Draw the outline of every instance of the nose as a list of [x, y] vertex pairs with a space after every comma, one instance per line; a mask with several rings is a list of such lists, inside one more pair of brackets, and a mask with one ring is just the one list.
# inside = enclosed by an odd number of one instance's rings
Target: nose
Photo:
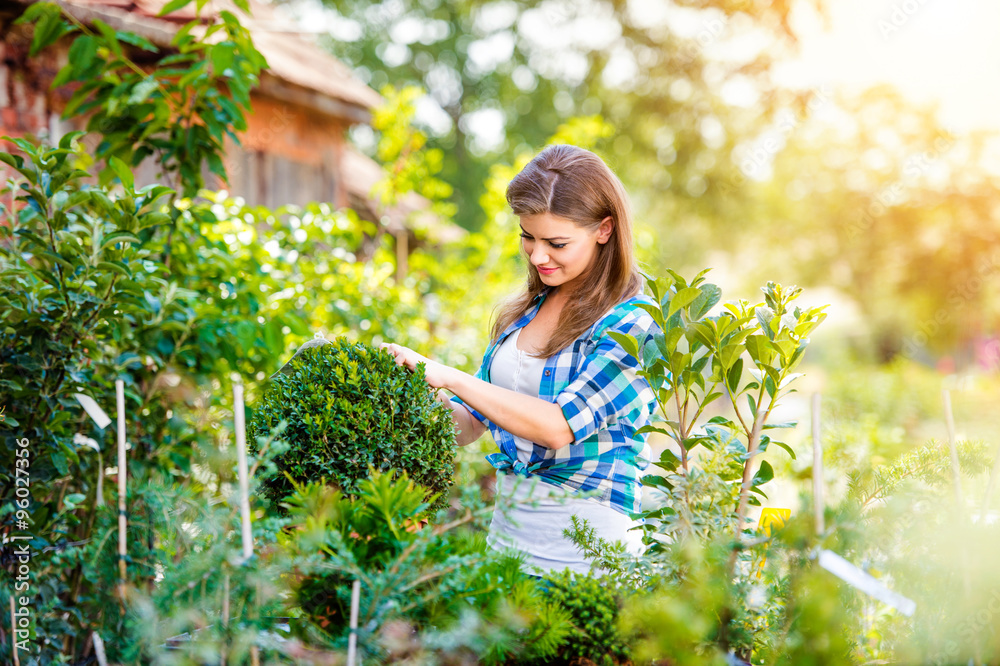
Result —
[[534, 243], [533, 247], [530, 250], [530, 259], [533, 265], [537, 266], [545, 264], [548, 260], [548, 255], [542, 243]]

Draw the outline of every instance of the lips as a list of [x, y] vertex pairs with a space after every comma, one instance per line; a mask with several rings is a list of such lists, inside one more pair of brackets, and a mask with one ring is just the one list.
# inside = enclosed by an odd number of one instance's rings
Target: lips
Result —
[[537, 267], [536, 268], [540, 274], [546, 275], [550, 275], [554, 273], [554, 272], [559, 269], [555, 268], [551, 268]]

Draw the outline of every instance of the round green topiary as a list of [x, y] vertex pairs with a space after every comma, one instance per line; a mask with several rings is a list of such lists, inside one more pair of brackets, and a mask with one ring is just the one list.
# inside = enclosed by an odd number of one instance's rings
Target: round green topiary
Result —
[[274, 459], [278, 473], [261, 478], [261, 491], [276, 505], [294, 490], [284, 471], [298, 483], [324, 479], [348, 495], [355, 495], [358, 481], [368, 477], [370, 466], [378, 470], [405, 470], [409, 477], [439, 496], [436, 506], [444, 506], [454, 476], [455, 432], [449, 409], [434, 399], [434, 391], [425, 383], [423, 365], [413, 372], [397, 365], [387, 351], [341, 338], [334, 341], [318, 340], [308, 342], [271, 380], [270, 385], [255, 407], [247, 429], [250, 448], [256, 450], [256, 437], [268, 435], [283, 419], [289, 423], [280, 438], [291, 444], [291, 448]]

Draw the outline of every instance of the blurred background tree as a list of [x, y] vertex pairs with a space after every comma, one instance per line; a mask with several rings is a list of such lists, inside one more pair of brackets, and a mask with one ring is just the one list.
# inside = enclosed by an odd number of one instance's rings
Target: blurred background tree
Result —
[[[993, 146], [986, 132], [946, 129], [936, 107], [917, 104], [888, 85], [850, 92], [831, 86], [784, 86], [776, 71], [798, 51], [804, 14], [828, 21], [833, 8], [820, 0], [769, 3], [744, 0], [695, 0], [676, 2], [517, 0], [486, 2], [322, 0], [322, 9], [294, 0], [286, 3], [316, 25], [325, 20], [323, 43], [372, 86], [416, 84], [428, 91], [417, 103], [416, 123], [427, 133], [429, 148], [442, 150], [440, 178], [452, 186], [457, 221], [467, 229], [484, 230], [496, 213], [485, 196], [491, 167], [534, 152], [572, 118], [597, 117], [608, 126], [591, 144], [624, 180], [635, 202], [641, 258], [654, 270], [667, 266], [686, 271], [713, 264], [724, 287], [744, 288], [768, 279], [826, 288], [857, 309], [857, 320], [839, 331], [861, 357], [886, 361], [899, 354], [926, 362], [958, 350], [958, 364], [974, 362], [976, 344], [995, 330], [994, 246], [1000, 230], [991, 218], [996, 175], [987, 168]], [[353, 139], [374, 154], [377, 140], [368, 127], [358, 127]]]

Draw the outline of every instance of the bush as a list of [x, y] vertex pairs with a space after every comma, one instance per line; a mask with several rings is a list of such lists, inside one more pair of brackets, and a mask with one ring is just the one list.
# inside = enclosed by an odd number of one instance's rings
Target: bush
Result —
[[553, 663], [593, 663], [601, 666], [632, 663], [628, 637], [622, 633], [618, 627], [619, 612], [627, 589], [610, 577], [597, 578], [567, 570], [549, 574], [543, 579], [547, 598], [570, 614], [573, 627], [565, 638], [559, 650], [559, 657]]
[[294, 490], [288, 476], [298, 484], [324, 479], [350, 496], [357, 496], [359, 481], [368, 478], [370, 467], [380, 471], [405, 471], [410, 478], [438, 496], [435, 506], [443, 506], [454, 476], [455, 432], [449, 410], [434, 399], [432, 390], [426, 384], [422, 365], [415, 373], [398, 366], [387, 352], [341, 339], [301, 351], [274, 378], [254, 410], [247, 432], [253, 449], [258, 436], [266, 436], [284, 420], [288, 425], [282, 436], [291, 448], [275, 459], [276, 473], [261, 477], [262, 492], [276, 504]]

